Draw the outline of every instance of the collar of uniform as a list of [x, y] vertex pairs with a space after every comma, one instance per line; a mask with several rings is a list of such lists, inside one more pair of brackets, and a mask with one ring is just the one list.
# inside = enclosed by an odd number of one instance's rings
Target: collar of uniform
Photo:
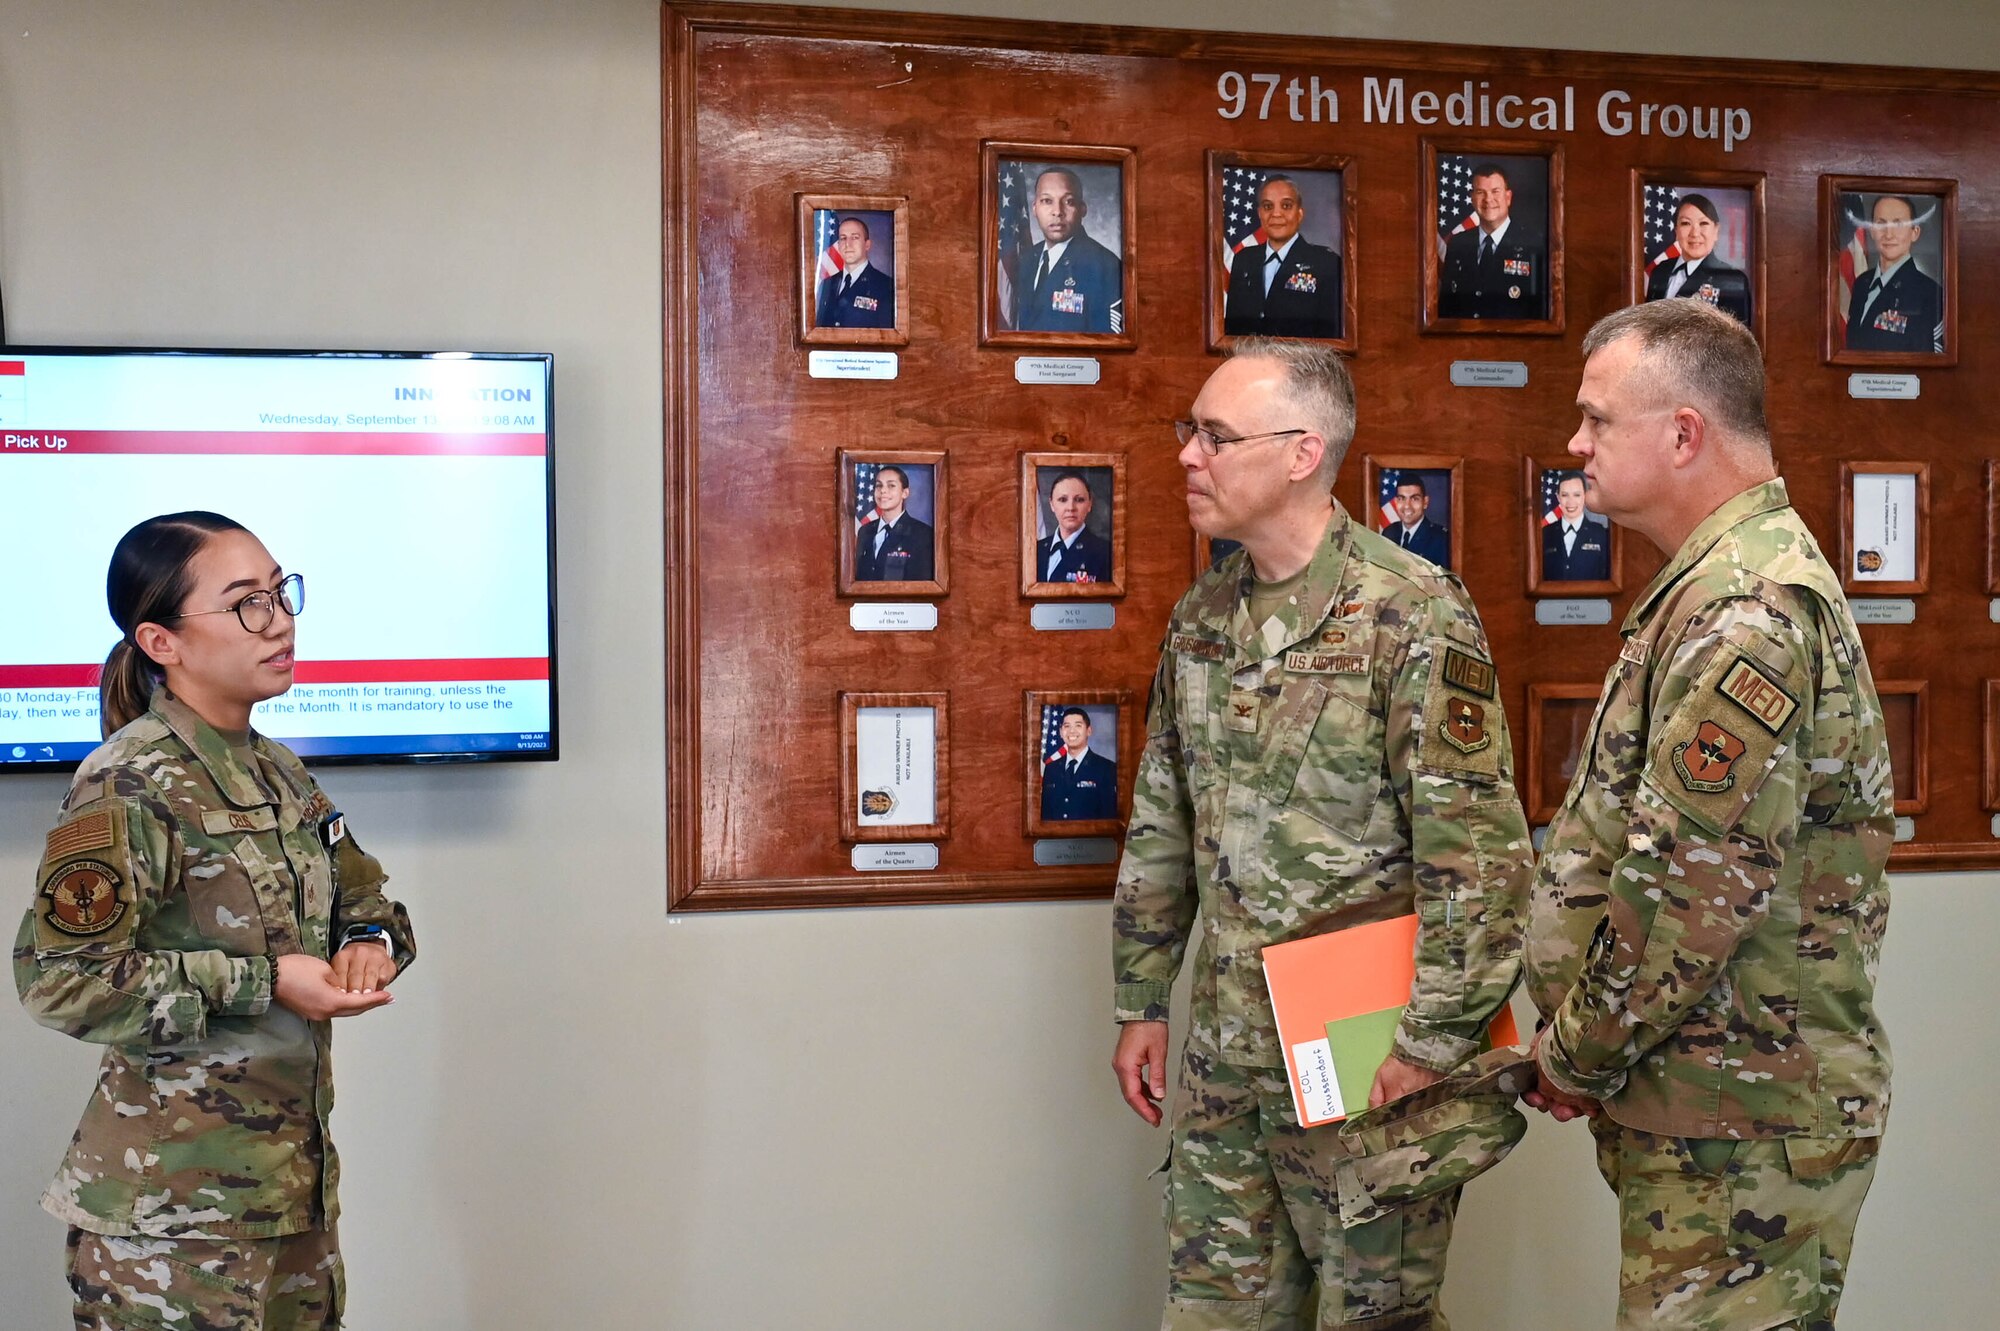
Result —
[[1628, 635], [1637, 629], [1655, 602], [1710, 551], [1727, 532], [1753, 518], [1787, 506], [1789, 502], [1786, 486], [1781, 477], [1744, 490], [1720, 506], [1686, 538], [1673, 557], [1635, 601], [1621, 628], [1621, 633]]
[[[176, 698], [163, 685], [153, 692], [150, 710], [164, 722], [208, 770], [221, 794], [239, 808], [268, 808], [272, 801], [255, 778], [236, 759], [229, 743], [190, 707]], [[253, 728], [252, 743], [258, 742]]]
[[1332, 611], [1342, 583], [1352, 539], [1353, 523], [1336, 499], [1328, 527], [1291, 602], [1279, 608], [1267, 622], [1276, 626], [1270, 629], [1249, 623], [1249, 581], [1255, 575], [1246, 556], [1244, 581], [1239, 582], [1224, 618], [1210, 625], [1223, 631], [1238, 649], [1240, 659], [1261, 660], [1276, 656], [1316, 631]]

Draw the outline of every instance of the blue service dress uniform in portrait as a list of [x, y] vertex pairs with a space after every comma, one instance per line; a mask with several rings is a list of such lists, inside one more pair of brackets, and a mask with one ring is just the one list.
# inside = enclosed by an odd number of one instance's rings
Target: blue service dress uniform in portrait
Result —
[[1856, 277], [1851, 298], [1845, 341], [1847, 349], [1872, 351], [1941, 352], [1943, 348], [1943, 304], [1940, 283], [1918, 268], [1913, 258], [1904, 257], [1878, 285], [1878, 269], [1872, 267]]
[[880, 518], [871, 519], [856, 532], [855, 578], [864, 581], [934, 581], [934, 533], [932, 527], [906, 512], [891, 526], [885, 528]]
[[1044, 582], [1092, 583], [1109, 581], [1112, 575], [1112, 554], [1109, 541], [1081, 526], [1067, 545], [1059, 534], [1052, 534], [1037, 543], [1037, 580]]
[[1542, 531], [1542, 577], [1544, 581], [1602, 581], [1610, 578], [1610, 538], [1608, 524], [1585, 518], [1572, 527], [1560, 520], [1546, 524]]
[[1086, 749], [1080, 759], [1073, 759], [1066, 748], [1045, 763], [1042, 781], [1041, 817], [1050, 821], [1073, 821], [1095, 819], [1113, 819], [1117, 817], [1117, 764], [1091, 749]]
[[1287, 247], [1247, 246], [1237, 252], [1231, 266], [1225, 305], [1224, 331], [1227, 336], [1262, 335], [1290, 337], [1340, 338], [1343, 326], [1343, 270], [1341, 257], [1329, 248], [1312, 244], [1295, 234]]
[[1392, 524], [1381, 534], [1402, 548], [1444, 569], [1450, 569], [1450, 540], [1448, 530], [1438, 524], [1425, 518], [1413, 529], [1400, 522]]
[[1051, 248], [1045, 240], [1020, 251], [1012, 278], [1014, 308], [1011, 321], [1015, 330], [1078, 333], [1123, 333], [1122, 264], [1118, 256], [1079, 227], [1069, 240]]
[[1747, 326], [1752, 324], [1753, 302], [1749, 279], [1743, 271], [1723, 262], [1712, 252], [1691, 265], [1684, 260], [1656, 266], [1648, 278], [1646, 296], [1647, 302], [1676, 297], [1700, 299], [1725, 311]]
[[857, 277], [844, 270], [822, 280], [819, 286], [815, 323], [816, 327], [895, 328], [895, 286], [893, 278], [872, 264], [865, 264]]
[[1545, 239], [1510, 217], [1492, 237], [1481, 226], [1453, 233], [1447, 241], [1438, 288], [1438, 313], [1443, 318], [1501, 318], [1538, 320], [1547, 318], [1545, 274], [1547, 251]]

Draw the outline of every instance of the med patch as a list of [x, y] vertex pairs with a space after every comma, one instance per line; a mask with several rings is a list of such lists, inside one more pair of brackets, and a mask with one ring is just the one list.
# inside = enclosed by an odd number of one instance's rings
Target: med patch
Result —
[[1447, 647], [1444, 662], [1444, 674], [1446, 683], [1459, 690], [1490, 700], [1495, 696], [1496, 672], [1491, 663], [1454, 647]]
[[1483, 783], [1499, 781], [1505, 745], [1495, 742], [1495, 732], [1505, 724], [1496, 710], [1497, 676], [1491, 662], [1442, 638], [1429, 643], [1433, 663], [1422, 706], [1422, 724], [1417, 735], [1417, 764], [1436, 774], [1476, 780]]
[[1775, 736], [1780, 735], [1799, 707], [1799, 700], [1746, 655], [1738, 653], [1717, 684], [1716, 691], [1747, 713], [1761, 726]]

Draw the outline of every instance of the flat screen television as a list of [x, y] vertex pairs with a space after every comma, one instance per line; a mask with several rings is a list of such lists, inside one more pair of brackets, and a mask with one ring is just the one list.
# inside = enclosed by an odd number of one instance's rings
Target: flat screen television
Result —
[[70, 770], [101, 741], [96, 689], [101, 663], [119, 635], [105, 604], [105, 574], [115, 541], [144, 517], [188, 509], [215, 510], [245, 524], [306, 587], [293, 689], [257, 707], [252, 724], [316, 764], [557, 758], [552, 355], [533, 353], [263, 351], [0, 347], [0, 772]]

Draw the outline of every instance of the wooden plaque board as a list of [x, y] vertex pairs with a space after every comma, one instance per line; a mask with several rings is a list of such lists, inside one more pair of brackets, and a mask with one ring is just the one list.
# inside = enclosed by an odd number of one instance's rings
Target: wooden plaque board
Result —
[[[1843, 460], [1928, 467], [1935, 530], [1915, 624], [1862, 627], [1875, 676], [1928, 683], [1929, 808], [1893, 862], [1906, 867], [2000, 867], [1979, 785], [1984, 688], [2000, 640], [1988, 604], [1985, 471], [2000, 449], [1968, 425], [2000, 412], [2000, 301], [1971, 280], [1948, 292], [1949, 352], [1906, 364], [1827, 365], [1830, 244], [1820, 182], [1856, 169], [1951, 190], [1967, 215], [1951, 220], [1951, 272], [2000, 268], [2000, 236], [1979, 205], [2000, 182], [2000, 74], [1479, 48], [721, 4], [664, 7], [663, 233], [669, 904], [676, 909], [1103, 896], [1112, 866], [1037, 867], [1021, 818], [1024, 690], [1129, 690], [1135, 729], [1171, 607], [1188, 585], [1194, 554], [1172, 428], [1215, 365], [1210, 161], [1306, 161], [1338, 152], [1352, 193], [1347, 291], [1360, 432], [1334, 493], [1364, 514], [1362, 455], [1443, 454], [1463, 457], [1462, 572], [1490, 635], [1517, 737], [1530, 685], [1596, 686], [1619, 649], [1618, 622], [1664, 560], [1636, 536], [1616, 556], [1609, 625], [1537, 625], [1521, 478], [1525, 459], [1559, 460], [1573, 430], [1584, 331], [1634, 296], [1643, 181], [1762, 189], [1759, 302], [1777, 458], [1795, 503], [1831, 558], [1839, 559]], [[1013, 145], [1088, 165], [1108, 150], [1124, 164], [1119, 233], [1125, 313], [1121, 333], [995, 346], [983, 145]], [[839, 833], [840, 693], [950, 692], [954, 821], [937, 872], [855, 873]], [[1431, 316], [1440, 249], [1437, 155], [1545, 156], [1551, 168], [1549, 259], [1562, 261], [1547, 320], [1465, 328]], [[838, 450], [934, 451], [949, 455], [951, 568], [934, 632], [854, 632], [834, 572], [852, 525], [832, 490]], [[906, 201], [896, 259], [903, 344], [894, 380], [814, 379], [802, 341], [799, 196]], [[1021, 454], [1123, 454], [1124, 596], [1111, 603], [1042, 602], [1043, 610], [1116, 609], [1110, 629], [1039, 632], [1019, 583]], [[1921, 392], [1899, 401], [1850, 397], [1853, 371], [1914, 373]], [[1453, 387], [1459, 361], [1518, 365], [1525, 387]], [[1084, 358], [1073, 382], [1029, 382], [1024, 358]]]

